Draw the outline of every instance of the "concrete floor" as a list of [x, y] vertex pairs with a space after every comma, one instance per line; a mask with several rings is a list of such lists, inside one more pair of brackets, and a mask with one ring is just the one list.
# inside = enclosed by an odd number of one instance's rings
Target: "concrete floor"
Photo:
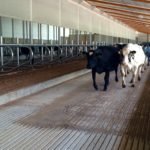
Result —
[[[131, 76], [127, 77], [127, 88], [122, 89], [121, 84], [121, 78], [117, 84], [114, 80], [114, 73], [111, 73], [110, 84], [107, 92], [103, 92], [103, 75], [97, 75], [99, 88], [99, 91], [95, 91], [93, 87], [92, 88], [91, 74], [89, 73], [83, 76], [68, 81], [53, 87], [47, 89], [37, 94], [20, 99], [2, 106], [0, 106], [0, 150], [42, 150], [55, 150], [80, 150], [113, 150], [127, 150], [131, 149], [148, 150], [150, 149], [150, 96], [149, 92], [150, 86], [148, 78], [150, 70], [150, 68], [144, 72], [143, 77], [141, 82], [137, 82], [135, 88], [130, 87], [129, 81]], [[146, 95], [144, 98], [143, 94]]]

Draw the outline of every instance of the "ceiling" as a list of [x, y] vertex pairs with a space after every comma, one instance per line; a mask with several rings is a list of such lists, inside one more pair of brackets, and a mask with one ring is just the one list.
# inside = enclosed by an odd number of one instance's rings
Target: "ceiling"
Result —
[[83, 0], [85, 1], [94, 7], [95, 7], [101, 10], [101, 11], [106, 13], [116, 19], [121, 21], [122, 22], [135, 29], [136, 31], [145, 33], [150, 34], [150, 0]]

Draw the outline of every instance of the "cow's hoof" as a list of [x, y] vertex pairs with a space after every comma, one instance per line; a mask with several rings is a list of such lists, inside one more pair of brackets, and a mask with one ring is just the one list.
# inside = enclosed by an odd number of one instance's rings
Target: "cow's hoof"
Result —
[[118, 78], [115, 78], [115, 81], [118, 82], [119, 81]]
[[94, 89], [97, 90], [98, 90], [98, 86], [96, 85], [94, 85]]
[[134, 83], [133, 85], [132, 83], [131, 87], [135, 87]]
[[126, 88], [126, 85], [124, 84], [122, 84], [122, 88]]
[[104, 88], [103, 91], [107, 91], [107, 88]]
[[130, 83], [133, 83], [133, 80], [131, 80]]

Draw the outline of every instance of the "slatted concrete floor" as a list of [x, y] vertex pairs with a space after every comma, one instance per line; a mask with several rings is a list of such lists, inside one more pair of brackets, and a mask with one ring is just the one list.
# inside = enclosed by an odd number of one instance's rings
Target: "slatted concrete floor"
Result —
[[143, 75], [142, 81], [137, 83], [136, 88], [131, 88], [129, 82], [128, 83], [130, 77], [127, 78], [128, 87], [124, 89], [121, 88], [121, 80], [119, 83], [115, 83], [113, 73], [111, 74], [110, 85], [107, 92], [102, 92], [103, 84], [103, 75], [97, 76], [98, 78], [99, 91], [95, 91], [92, 86], [91, 79], [91, 74], [87, 74], [78, 78], [69, 81], [31, 96], [19, 100], [0, 107], [0, 150], [48, 150], [46, 149], [53, 150], [106, 150], [131, 150], [150, 150], [150, 79], [147, 79], [149, 74], [149, 69]]

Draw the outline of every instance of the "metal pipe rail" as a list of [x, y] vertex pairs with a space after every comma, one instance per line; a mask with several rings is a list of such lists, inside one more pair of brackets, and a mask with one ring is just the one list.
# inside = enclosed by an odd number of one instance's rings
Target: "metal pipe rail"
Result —
[[[33, 52], [31, 48], [25, 45], [11, 44], [0, 44], [1, 52], [1, 71], [6, 71], [4, 70], [8, 71], [6, 70], [12, 71], [30, 62], [31, 65], [34, 57]], [[29, 52], [28, 51], [29, 55], [29, 60], [26, 62], [20, 63], [20, 48], [26, 48]], [[6, 63], [4, 63], [4, 54], [5, 48], [8, 48], [10, 50], [12, 59], [10, 60]], [[15, 49], [17, 51], [14, 51], [14, 47]], [[10, 65], [8, 67], [8, 64], [12, 64]], [[15, 58], [16, 56], [16, 60]], [[11, 69], [8, 69], [9, 68]]]
[[13, 61], [14, 57], [14, 53], [11, 47], [7, 46], [4, 48], [6, 48], [10, 51], [11, 55], [11, 60], [10, 60], [6, 63], [3, 64], [5, 65], [9, 63], [9, 62]]
[[[11, 47], [8, 46], [5, 47], [1, 47], [0, 49], [1, 49], [1, 65], [0, 67], [2, 72], [4, 68], [4, 66], [8, 65], [8, 64], [10, 64], [13, 60], [14, 59], [14, 53]], [[5, 48], [5, 50], [9, 50], [11, 55], [11, 60], [10, 59], [6, 58], [6, 60], [4, 58], [5, 57], [4, 48]], [[7, 55], [8, 55], [8, 51], [7, 51]], [[8, 57], [8, 56], [7, 57]], [[6, 62], [5, 62], [6, 61]]]
[[[0, 72], [10, 72], [17, 69], [21, 69], [24, 67], [34, 67], [38, 65], [49, 64], [49, 63], [60, 62], [82, 55], [83, 50], [84, 51], [87, 51], [92, 48], [93, 49], [97, 48], [97, 45], [79, 44], [80, 45], [72, 44], [64, 44], [60, 45], [56, 44], [50, 45], [52, 44], [0, 44], [1, 58], [1, 70]], [[5, 48], [7, 48], [10, 50], [11, 56], [12, 59], [10, 61], [6, 63], [4, 63], [4, 54]], [[22, 50], [25, 48], [27, 51], [28, 59], [26, 60], [21, 60]], [[6, 69], [8, 64], [13, 64], [12, 66], [10, 65], [9, 68], [11, 69]]]

